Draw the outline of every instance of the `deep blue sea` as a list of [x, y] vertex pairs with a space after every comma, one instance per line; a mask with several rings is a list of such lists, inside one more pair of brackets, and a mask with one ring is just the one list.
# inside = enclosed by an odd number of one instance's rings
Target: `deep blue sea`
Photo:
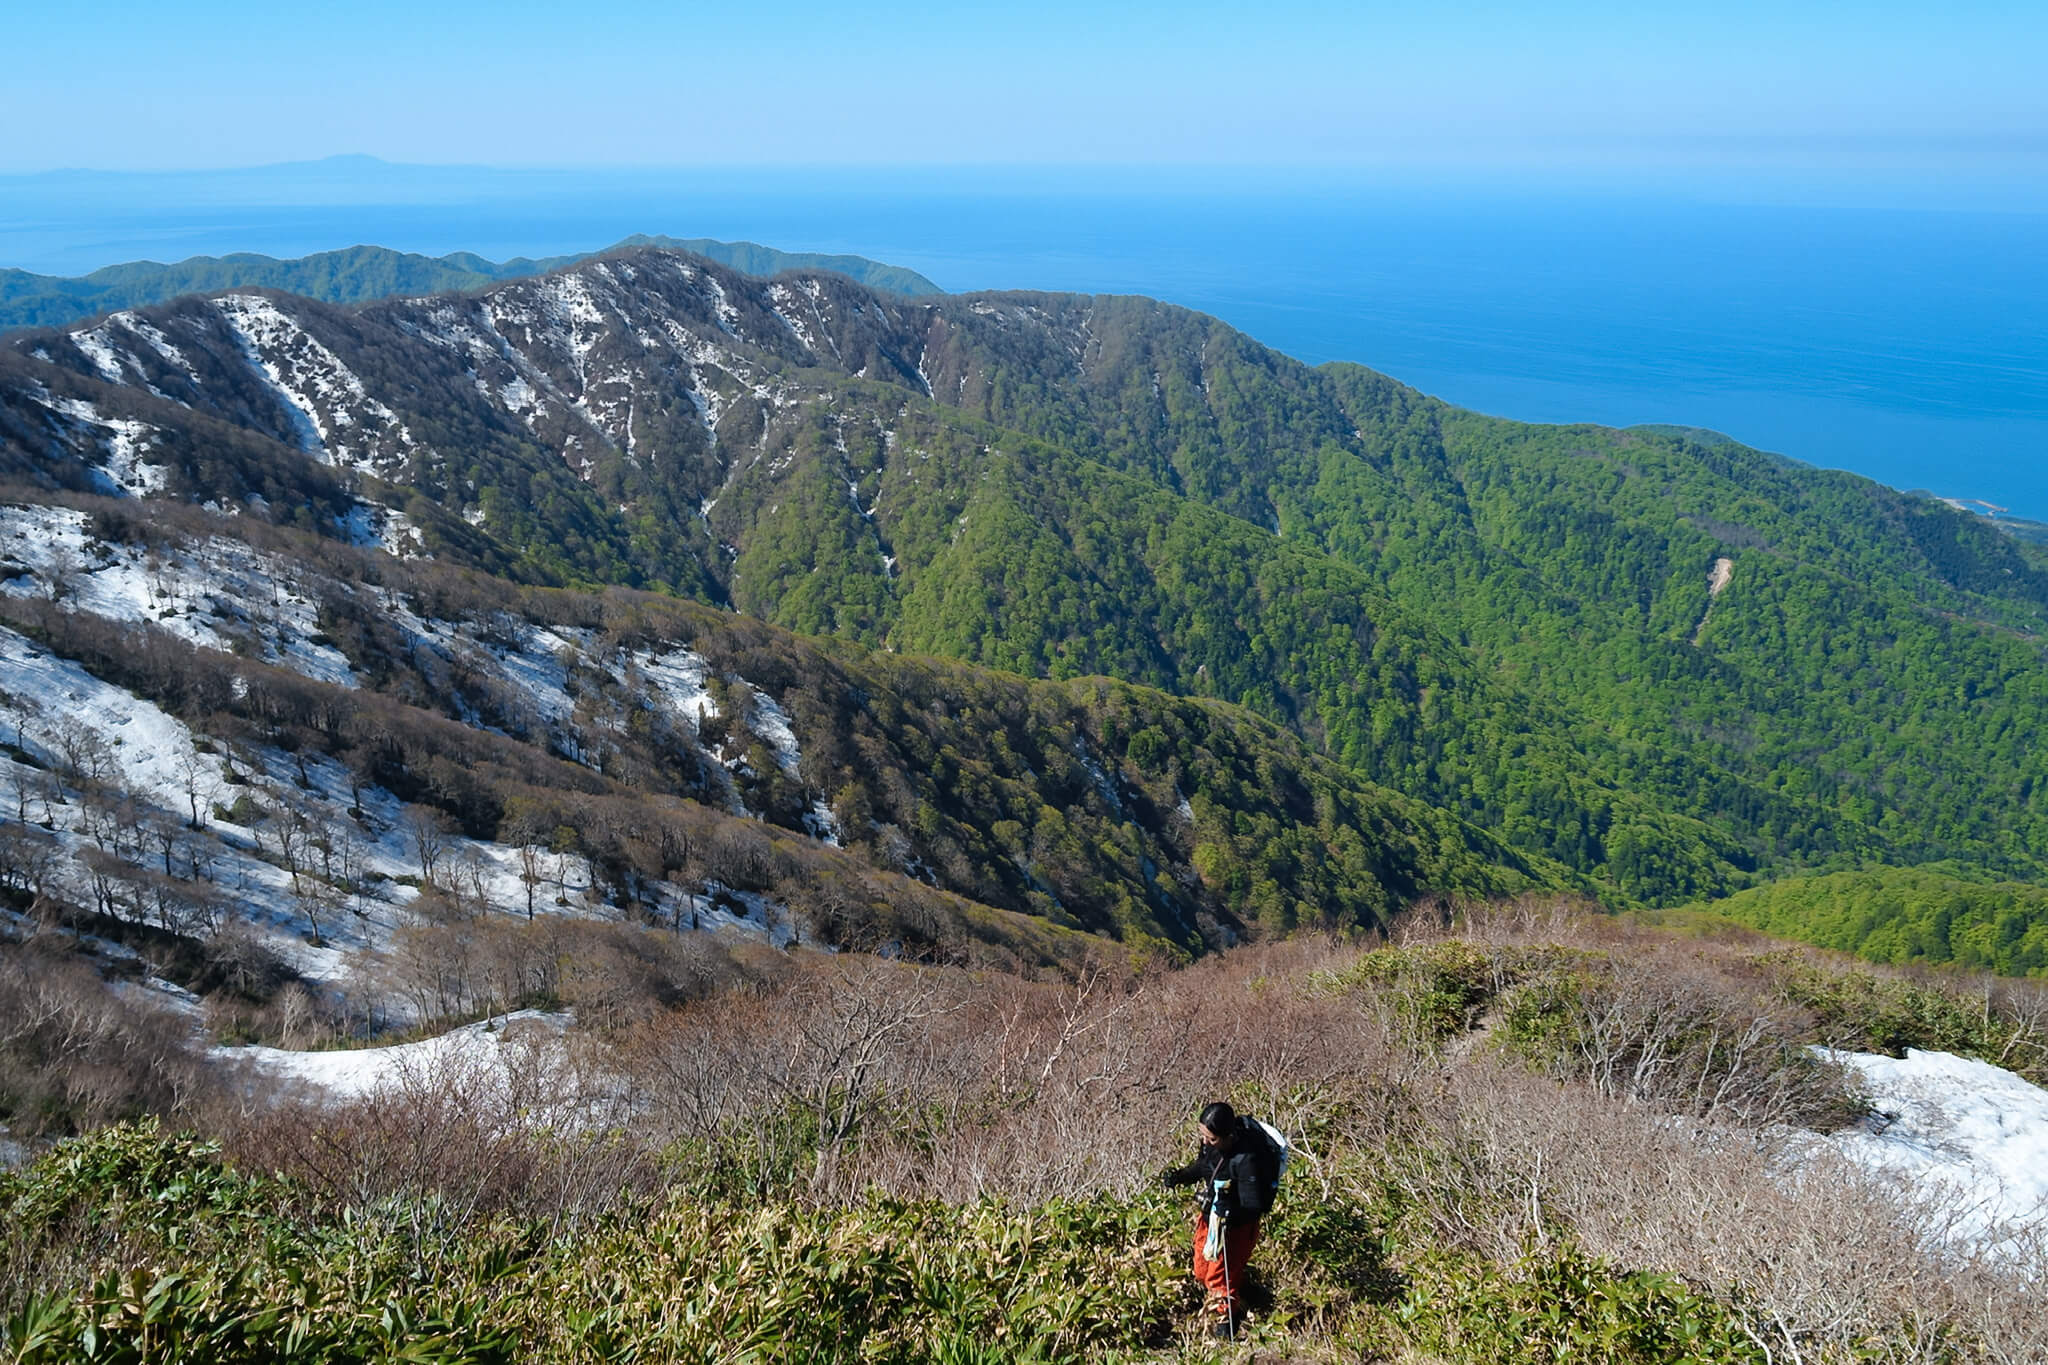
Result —
[[319, 163], [280, 171], [126, 176], [87, 174], [0, 178], [0, 264], [69, 275], [121, 260], [252, 250], [284, 256], [366, 242], [435, 254], [467, 249], [494, 258], [588, 250], [635, 232], [751, 240], [790, 249], [850, 252], [918, 269], [947, 289], [1022, 288], [1143, 293], [1212, 313], [1304, 361], [1357, 360], [1466, 407], [1527, 420], [1696, 424], [1810, 462], [2048, 520], [2048, 213], [1741, 204], [1739, 195], [1632, 194], [1618, 186], [1564, 193], [1473, 184], [1347, 184], [1227, 175], [1035, 177], [704, 172], [492, 172]]

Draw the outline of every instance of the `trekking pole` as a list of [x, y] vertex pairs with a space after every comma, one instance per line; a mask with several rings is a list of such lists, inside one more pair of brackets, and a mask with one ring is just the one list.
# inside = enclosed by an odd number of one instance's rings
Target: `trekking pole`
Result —
[[1221, 1207], [1223, 1190], [1228, 1186], [1226, 1180], [1212, 1180], [1212, 1191], [1209, 1203], [1208, 1226], [1205, 1249], [1211, 1261], [1221, 1266], [1225, 1285], [1223, 1319], [1234, 1332], [1234, 1287], [1231, 1282], [1227, 1243]]
[[1224, 1243], [1224, 1252], [1222, 1264], [1225, 1287], [1225, 1303], [1224, 1320], [1233, 1336], [1235, 1332], [1236, 1303], [1234, 1286], [1231, 1279], [1227, 1238]]

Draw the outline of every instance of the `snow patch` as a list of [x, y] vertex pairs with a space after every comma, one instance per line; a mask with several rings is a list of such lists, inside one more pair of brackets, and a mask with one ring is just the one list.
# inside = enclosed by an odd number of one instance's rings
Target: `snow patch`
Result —
[[735, 325], [740, 320], [738, 310], [731, 303], [720, 281], [713, 276], [706, 274], [701, 277], [711, 293], [715, 317], [720, 328], [729, 334], [734, 334]]
[[424, 538], [417, 525], [405, 513], [387, 508], [379, 530], [378, 547], [399, 559], [430, 558], [425, 548]]
[[[336, 355], [266, 297], [234, 293], [213, 301], [234, 335], [247, 363], [280, 401], [304, 451], [324, 456], [330, 464], [378, 467], [377, 441], [387, 441], [408, 449], [414, 444], [410, 431], [390, 408], [369, 396], [363, 383]], [[346, 435], [362, 443], [360, 449], [342, 438]]]
[[1078, 738], [1073, 742], [1072, 751], [1098, 793], [1113, 812], [1121, 817], [1124, 809], [1115, 783], [1099, 761], [1089, 752], [1083, 742]]
[[807, 831], [815, 838], [831, 847], [841, 847], [843, 832], [837, 816], [823, 800], [819, 799], [813, 803], [803, 816], [803, 822]]
[[1956, 1217], [1955, 1236], [1995, 1253], [2011, 1248], [2030, 1226], [2038, 1233], [2048, 1218], [2048, 1092], [1992, 1064], [1943, 1053], [1908, 1050], [1905, 1058], [1822, 1050], [1819, 1054], [1846, 1067], [1860, 1079], [1875, 1113], [1860, 1126], [1828, 1137], [1826, 1143], [1861, 1168], [1897, 1178], [1924, 1193], [1935, 1194]]
[[719, 715], [718, 705], [708, 689], [708, 665], [701, 656], [686, 648], [678, 648], [660, 654], [638, 653], [633, 658], [634, 667], [658, 700], [687, 724], [693, 734], [699, 731], [700, 719], [710, 719]]
[[107, 321], [117, 323], [149, 345], [165, 360], [185, 371], [188, 377], [196, 384], [200, 382], [199, 377], [193, 373], [184, 353], [158, 329], [134, 312], [125, 311], [112, 314]]
[[511, 411], [531, 417], [545, 416], [545, 410], [536, 391], [524, 376], [516, 374], [499, 388], [500, 401]]
[[379, 1048], [302, 1052], [262, 1046], [213, 1048], [213, 1057], [243, 1063], [268, 1076], [314, 1086], [336, 1099], [362, 1098], [381, 1091], [477, 1078], [509, 1090], [516, 1074], [529, 1070], [537, 1062], [551, 1070], [565, 1065], [563, 1039], [569, 1017], [525, 1009], [467, 1026], [419, 1042]]
[[136, 420], [103, 416], [90, 402], [77, 399], [58, 399], [45, 396], [39, 399], [54, 413], [82, 427], [99, 430], [92, 438], [101, 450], [101, 462], [93, 469], [98, 491], [109, 496], [147, 496], [163, 491], [168, 474], [162, 465], [142, 460], [160, 429]]
[[755, 702], [752, 729], [768, 746], [785, 773], [792, 776], [797, 775], [801, 755], [789, 715], [779, 703], [758, 688], [749, 686]]
[[109, 741], [112, 765], [128, 790], [146, 793], [181, 793], [188, 764], [213, 771], [219, 765], [209, 757], [197, 756], [185, 726], [159, 708], [91, 675], [76, 663], [53, 656], [12, 630], [0, 628], [0, 690], [36, 701], [36, 720], [23, 727], [24, 747], [46, 765], [58, 762], [55, 732], [66, 723], [85, 726]]
[[107, 324], [103, 323], [98, 327], [69, 334], [73, 343], [105, 380], [114, 383], [124, 383], [124, 368], [120, 354], [116, 352], [108, 335]]
[[606, 332], [606, 317], [591, 292], [588, 281], [579, 273], [543, 277], [540, 287], [550, 318], [549, 340], [571, 359], [581, 385], [586, 380], [588, 356]]

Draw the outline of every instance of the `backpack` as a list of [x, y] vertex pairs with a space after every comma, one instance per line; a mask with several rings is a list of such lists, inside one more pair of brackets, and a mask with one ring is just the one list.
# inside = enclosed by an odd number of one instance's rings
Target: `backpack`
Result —
[[1248, 1118], [1244, 1121], [1263, 1135], [1272, 1158], [1273, 1170], [1268, 1190], [1269, 1198], [1276, 1195], [1291, 1160], [1292, 1150], [1287, 1138], [1278, 1129], [1262, 1120]]

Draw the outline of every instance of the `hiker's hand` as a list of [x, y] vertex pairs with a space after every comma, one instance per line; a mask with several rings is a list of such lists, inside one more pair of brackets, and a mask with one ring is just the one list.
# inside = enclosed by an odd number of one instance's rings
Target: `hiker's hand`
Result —
[[1170, 1189], [1193, 1184], [1198, 1177], [1183, 1169], [1177, 1168], [1167, 1168], [1160, 1173], [1158, 1179], [1163, 1186]]

